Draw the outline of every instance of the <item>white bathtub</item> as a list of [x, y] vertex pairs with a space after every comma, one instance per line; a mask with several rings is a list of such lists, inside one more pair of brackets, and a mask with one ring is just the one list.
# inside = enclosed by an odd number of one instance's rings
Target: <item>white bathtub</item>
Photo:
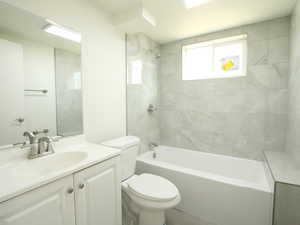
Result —
[[182, 202], [175, 208], [180, 212], [197, 219], [200, 225], [204, 224], [213, 225], [271, 225], [272, 215], [273, 183], [264, 162], [257, 161], [225, 156], [212, 154], [165, 146], [159, 146], [156, 150], [157, 154], [157, 158], [153, 159], [151, 151], [140, 156], [137, 161], [137, 174], [148, 172], [165, 177], [174, 183], [178, 188], [182, 197]]

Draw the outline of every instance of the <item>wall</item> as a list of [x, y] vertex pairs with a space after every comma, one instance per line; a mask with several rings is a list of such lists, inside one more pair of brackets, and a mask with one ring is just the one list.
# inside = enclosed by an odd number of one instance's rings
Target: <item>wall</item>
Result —
[[[285, 137], [287, 117], [287, 94], [288, 75], [290, 18], [283, 18], [245, 26], [170, 43], [161, 46], [160, 93], [160, 120], [161, 144], [187, 148], [195, 150], [228, 155], [252, 159], [262, 159], [262, 150], [282, 151], [285, 146]], [[205, 41], [244, 33], [248, 33], [248, 69], [246, 77], [189, 81], [181, 81], [181, 46], [199, 41]]]
[[54, 48], [44, 45], [40, 45], [36, 43], [31, 43], [27, 42], [26, 44], [23, 44], [24, 54], [24, 63], [25, 89], [44, 89], [48, 90], [48, 94], [34, 93], [25, 93], [24, 101], [25, 117], [25, 124], [26, 130], [30, 130], [29, 131], [38, 129], [40, 130], [46, 128], [50, 130], [50, 135], [57, 135], [56, 122], [56, 112], [55, 81]]
[[89, 141], [96, 142], [116, 137], [125, 135], [126, 131], [126, 114], [125, 57], [125, 35], [112, 26], [107, 15], [88, 1], [82, 0], [72, 1], [74, 0], [57, 0], [47, 1], [25, 0], [21, 1], [17, 0], [4, 0], [8, 3], [29, 11], [35, 14], [52, 20], [62, 25], [70, 27], [81, 32], [83, 37], [82, 44], [82, 57], [83, 87], [84, 131]]
[[[159, 143], [159, 111], [149, 114], [147, 110], [150, 103], [157, 107], [159, 103], [158, 78], [159, 66], [159, 58], [157, 57], [159, 54], [159, 45], [144, 35], [140, 34], [135, 35], [128, 35], [127, 40], [127, 67], [129, 68], [132, 60], [141, 60], [143, 65], [142, 74], [142, 84], [127, 84], [127, 116], [128, 124], [127, 131], [129, 135], [134, 135], [140, 137], [142, 142], [141, 153], [148, 149], [149, 142], [155, 142]], [[128, 73], [132, 72], [128, 68]], [[132, 74], [128, 74], [129, 77]]]
[[14, 143], [21, 142], [23, 139], [22, 135], [24, 131], [23, 127], [20, 123], [15, 120], [18, 118], [24, 118], [24, 82], [23, 59], [23, 50], [21, 45], [10, 41], [5, 40], [0, 38], [0, 81], [0, 97], [2, 105], [0, 115], [0, 146], [7, 145]]
[[300, 83], [300, 2], [298, 1], [293, 13], [292, 18], [291, 36], [290, 55], [290, 70], [289, 93], [289, 118], [287, 134], [287, 143], [286, 147], [287, 151], [292, 153], [297, 161], [298, 161], [300, 165], [300, 107], [300, 91], [299, 87]]
[[[23, 50], [24, 85], [24, 89], [44, 89], [48, 90], [48, 94], [43, 94], [31, 92], [25, 92], [24, 103], [24, 115], [25, 121], [23, 126], [25, 130], [38, 130], [46, 128], [50, 130], [50, 135], [56, 136], [56, 110], [55, 81], [54, 48], [46, 45], [24, 39], [5, 33], [1, 33], [0, 37], [7, 40], [20, 44]], [[22, 141], [22, 134], [19, 135]]]
[[56, 84], [57, 118], [57, 135], [68, 136], [83, 134], [82, 94], [81, 81], [81, 58], [80, 54], [75, 53], [60, 49], [55, 49], [55, 64]]

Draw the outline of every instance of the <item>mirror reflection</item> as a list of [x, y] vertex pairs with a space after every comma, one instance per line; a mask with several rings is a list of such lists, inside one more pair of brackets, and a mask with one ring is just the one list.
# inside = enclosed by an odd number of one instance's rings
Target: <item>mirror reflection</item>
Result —
[[0, 100], [1, 104], [0, 127], [0, 146], [8, 146], [14, 144], [24, 142], [23, 132], [29, 131], [49, 129], [48, 136], [69, 136], [83, 133], [82, 117], [81, 52], [81, 48], [80, 43], [81, 37], [80, 33], [49, 20], [35, 16], [27, 12], [2, 3], [0, 3]]

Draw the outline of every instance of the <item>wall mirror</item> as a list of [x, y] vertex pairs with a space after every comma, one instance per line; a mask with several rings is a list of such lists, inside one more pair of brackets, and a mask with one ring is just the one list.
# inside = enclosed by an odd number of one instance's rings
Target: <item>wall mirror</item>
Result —
[[23, 135], [24, 131], [30, 131], [48, 129], [49, 131], [48, 136], [71, 136], [83, 133], [82, 110], [81, 63], [81, 45], [80, 47], [81, 36], [78, 32], [70, 28], [62, 26], [50, 20], [36, 16], [23, 10], [16, 8], [5, 3], [0, 3], [0, 100], [1, 104], [0, 119], [0, 146], [3, 148], [25, 141]]

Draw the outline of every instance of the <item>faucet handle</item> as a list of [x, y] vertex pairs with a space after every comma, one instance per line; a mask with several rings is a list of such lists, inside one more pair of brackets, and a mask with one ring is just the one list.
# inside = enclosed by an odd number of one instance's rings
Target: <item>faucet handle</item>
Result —
[[49, 133], [49, 129], [42, 129], [44, 130], [39, 130], [41, 131], [37, 130], [33, 131], [34, 136], [35, 135], [42, 134], [42, 133], [45, 134]]
[[34, 135], [34, 133], [32, 132], [25, 131], [23, 134], [24, 137], [33, 137]]

